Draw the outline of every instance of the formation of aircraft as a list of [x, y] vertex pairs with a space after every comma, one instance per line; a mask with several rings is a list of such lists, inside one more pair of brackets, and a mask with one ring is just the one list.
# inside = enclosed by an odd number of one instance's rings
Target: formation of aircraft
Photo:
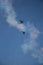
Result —
[[[24, 23], [21, 19], [20, 22], [20, 24], [23, 24]], [[25, 34], [25, 31], [22, 31], [23, 34]]]

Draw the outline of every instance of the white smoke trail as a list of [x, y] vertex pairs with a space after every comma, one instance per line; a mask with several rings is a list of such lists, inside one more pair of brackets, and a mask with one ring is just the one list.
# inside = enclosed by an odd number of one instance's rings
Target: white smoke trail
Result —
[[[32, 50], [35, 49], [38, 46], [38, 44], [36, 40], [38, 37], [40, 32], [37, 30], [37, 28], [32, 24], [29, 23], [27, 24], [27, 31], [29, 33], [28, 37], [25, 39], [26, 41], [24, 41], [24, 45], [22, 45], [23, 50], [26, 47], [26, 49]], [[25, 44], [27, 44], [27, 46]], [[29, 37], [30, 34], [30, 37]], [[28, 38], [29, 37], [29, 38]], [[24, 47], [23, 46], [24, 46]], [[28, 47], [27, 47], [28, 46]], [[26, 52], [26, 51], [25, 52]]]
[[10, 0], [1, 0], [1, 8], [3, 8], [7, 14], [7, 20], [6, 18], [7, 24], [8, 22], [11, 26], [15, 27], [21, 31], [25, 31], [25, 25], [23, 24], [19, 24], [16, 19], [16, 13], [13, 9], [12, 4], [8, 1]]
[[33, 24], [28, 23], [27, 26], [27, 32], [29, 33], [30, 37], [29, 36], [24, 40], [24, 44], [21, 45], [22, 50], [25, 54], [30, 51], [31, 51], [31, 55], [35, 58], [38, 58], [38, 62], [41, 63], [43, 63], [43, 47], [41, 50], [37, 47], [39, 47], [39, 43], [37, 42], [38, 36], [42, 33], [40, 32], [39, 31]]

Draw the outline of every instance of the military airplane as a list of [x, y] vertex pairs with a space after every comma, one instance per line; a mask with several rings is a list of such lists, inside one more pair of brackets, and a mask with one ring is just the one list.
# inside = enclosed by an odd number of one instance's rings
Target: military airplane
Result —
[[23, 34], [26, 34], [24, 33], [26, 32], [22, 31]]
[[24, 23], [21, 19], [20, 22], [22, 25]]
[[[24, 23], [21, 19], [20, 22], [20, 24], [23, 24]], [[25, 34], [25, 31], [22, 31], [23, 34]]]

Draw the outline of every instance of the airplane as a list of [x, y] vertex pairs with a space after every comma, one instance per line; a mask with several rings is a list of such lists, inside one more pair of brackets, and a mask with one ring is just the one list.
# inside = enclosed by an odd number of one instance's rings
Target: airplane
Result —
[[[20, 22], [22, 25], [24, 23], [21, 19]], [[25, 31], [22, 31], [23, 34], [25, 34]]]
[[21, 25], [23, 22], [21, 19], [20, 21]]
[[26, 34], [24, 33], [26, 32], [22, 31], [23, 34]]

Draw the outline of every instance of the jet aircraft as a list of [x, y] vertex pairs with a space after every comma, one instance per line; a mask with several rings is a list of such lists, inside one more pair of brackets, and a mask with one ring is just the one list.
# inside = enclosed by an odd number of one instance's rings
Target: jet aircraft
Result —
[[24, 23], [21, 19], [20, 22], [22, 25]]
[[[23, 24], [24, 23], [21, 19], [20, 22], [20, 24]], [[25, 34], [25, 31], [22, 31], [23, 34]]]

